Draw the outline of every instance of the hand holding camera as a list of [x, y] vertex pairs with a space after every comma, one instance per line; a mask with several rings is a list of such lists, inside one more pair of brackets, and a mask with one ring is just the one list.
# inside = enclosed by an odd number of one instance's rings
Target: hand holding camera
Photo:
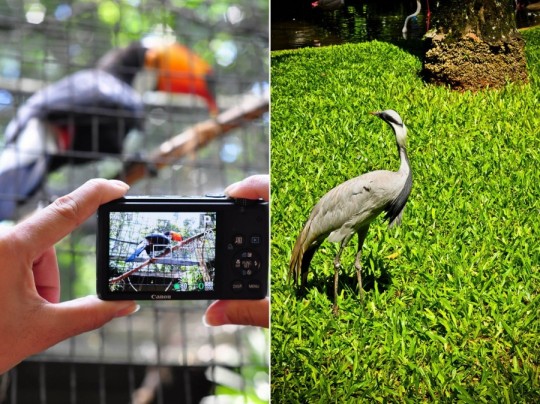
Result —
[[259, 199], [231, 198], [223, 195], [209, 196], [203, 197], [180, 198], [172, 197], [128, 197], [119, 199], [101, 206], [98, 211], [97, 256], [97, 289], [99, 297], [105, 300], [123, 300], [127, 299], [148, 300], [243, 299], [261, 299], [266, 296], [268, 288], [269, 224], [268, 202]]

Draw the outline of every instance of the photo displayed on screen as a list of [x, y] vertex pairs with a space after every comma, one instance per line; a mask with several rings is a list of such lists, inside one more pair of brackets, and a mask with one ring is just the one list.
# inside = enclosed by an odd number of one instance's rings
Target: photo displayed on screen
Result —
[[215, 267], [215, 234], [216, 212], [109, 212], [109, 246], [108, 250], [109, 288], [111, 292], [150, 292], [173, 293], [214, 291]]

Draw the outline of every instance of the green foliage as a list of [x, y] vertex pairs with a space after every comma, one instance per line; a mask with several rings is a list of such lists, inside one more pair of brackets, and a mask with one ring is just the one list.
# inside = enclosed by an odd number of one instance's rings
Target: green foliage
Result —
[[268, 362], [269, 354], [268, 350], [269, 344], [269, 331], [256, 328], [251, 328], [242, 340], [242, 345], [246, 347], [246, 355], [250, 365], [245, 365], [237, 369], [229, 369], [219, 366], [209, 369], [207, 376], [210, 380], [216, 384], [215, 395], [216, 402], [236, 402], [246, 404], [260, 404], [269, 402], [269, 369]]
[[[540, 115], [538, 111], [540, 30], [524, 32], [532, 83], [523, 86], [509, 85], [502, 90], [460, 93], [424, 84], [418, 75], [422, 61], [393, 45], [377, 42], [273, 53], [272, 62], [272, 397], [275, 402], [498, 402], [540, 402], [540, 323], [537, 316], [540, 309], [540, 170]], [[374, 222], [366, 239], [363, 259], [366, 293], [363, 301], [359, 300], [354, 265], [355, 247], [351, 246], [343, 253], [338, 316], [332, 316], [332, 261], [338, 247], [325, 241], [314, 257], [306, 295], [298, 295], [287, 278], [290, 254], [295, 241], [313, 205], [325, 192], [347, 179], [373, 169], [398, 169], [399, 163], [393, 134], [387, 125], [367, 112], [390, 108], [399, 112], [409, 129], [409, 154], [413, 171], [413, 188], [400, 228], [390, 230], [380, 217]]]
[[[129, 0], [75, 0], [68, 2], [60, 0], [43, 0], [36, 2], [0, 1], [0, 12], [10, 23], [5, 26], [7, 40], [0, 52], [0, 66], [6, 65], [20, 71], [20, 76], [54, 81], [72, 72], [95, 64], [98, 58], [111, 48], [123, 46], [152, 34], [163, 34], [172, 35], [180, 42], [193, 50], [220, 72], [245, 77], [260, 76], [261, 71], [267, 71], [267, 52], [260, 52], [267, 47], [268, 0], [220, 0], [211, 2], [199, 0], [174, 0], [170, 1], [154, 0], [137, 1]], [[32, 12], [38, 15], [32, 24], [27, 23]], [[223, 53], [227, 55], [226, 63], [222, 60]], [[236, 86], [227, 92], [239, 91]], [[221, 46], [226, 40], [228, 47]]]
[[95, 255], [95, 235], [81, 237], [65, 238], [56, 246], [56, 253], [60, 270], [61, 284], [61, 300], [68, 300], [77, 297], [96, 293], [96, 278]]

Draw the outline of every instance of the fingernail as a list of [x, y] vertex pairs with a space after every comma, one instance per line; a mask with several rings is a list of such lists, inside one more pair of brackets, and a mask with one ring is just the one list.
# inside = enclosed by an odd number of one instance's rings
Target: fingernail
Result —
[[236, 183], [231, 184], [225, 188], [224, 193], [227, 195], [229, 195], [234, 192], [234, 191], [238, 186], [239, 182], [234, 182]]
[[224, 315], [223, 310], [219, 307], [212, 307], [211, 309], [204, 314], [202, 320], [203, 324], [207, 327], [211, 327], [216, 326], [223, 324], [222, 317], [224, 317]]
[[130, 186], [126, 183], [122, 181], [118, 180], [110, 179], [109, 182], [118, 187], [126, 190], [130, 189]]
[[218, 300], [209, 306], [204, 315], [202, 319], [203, 324], [208, 327], [218, 326], [230, 323], [229, 322], [226, 307], [226, 303]]
[[139, 311], [140, 309], [140, 305], [136, 304], [135, 305], [131, 304], [129, 306], [125, 306], [118, 311], [116, 312], [115, 317], [123, 317], [131, 315]]

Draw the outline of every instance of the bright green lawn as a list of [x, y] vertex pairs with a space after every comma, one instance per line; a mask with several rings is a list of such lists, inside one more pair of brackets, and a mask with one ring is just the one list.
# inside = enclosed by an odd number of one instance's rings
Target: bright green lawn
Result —
[[[422, 61], [391, 44], [376, 42], [272, 53], [272, 402], [435, 402], [540, 402], [540, 90], [540, 30], [525, 32], [531, 84], [522, 87], [509, 85], [504, 90], [460, 93], [424, 84], [418, 76]], [[399, 164], [393, 133], [385, 123], [367, 112], [387, 108], [398, 110], [409, 129], [409, 154], [413, 170], [413, 188], [400, 228], [388, 230], [381, 217], [372, 225], [365, 243], [363, 259], [367, 291], [364, 302], [359, 300], [353, 263], [357, 238], [342, 256], [343, 271], [340, 280], [339, 317], [332, 316], [332, 261], [338, 246], [325, 242], [312, 260], [312, 274], [306, 295], [300, 297], [286, 279], [292, 246], [313, 205], [325, 192], [349, 178], [374, 169], [397, 169]]]

